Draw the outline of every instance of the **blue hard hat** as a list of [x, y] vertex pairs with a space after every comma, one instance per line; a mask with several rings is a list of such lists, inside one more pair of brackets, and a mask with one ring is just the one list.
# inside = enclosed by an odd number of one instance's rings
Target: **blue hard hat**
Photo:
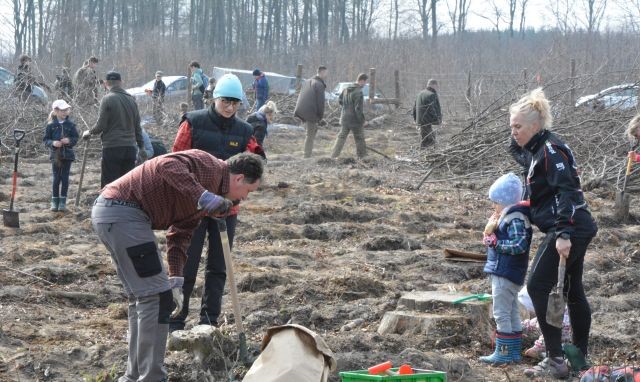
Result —
[[242, 85], [238, 77], [232, 74], [224, 74], [217, 82], [213, 94], [213, 98], [225, 97], [230, 98], [234, 98], [238, 100], [242, 100], [243, 92]]

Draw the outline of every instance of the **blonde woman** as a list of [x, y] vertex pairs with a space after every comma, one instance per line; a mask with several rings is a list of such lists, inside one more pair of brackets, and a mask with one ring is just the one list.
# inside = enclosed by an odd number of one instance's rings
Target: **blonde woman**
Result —
[[590, 213], [582, 193], [575, 160], [570, 148], [550, 131], [552, 120], [549, 103], [542, 90], [538, 87], [510, 107], [510, 123], [512, 136], [518, 145], [531, 153], [532, 159], [526, 182], [530, 197], [531, 220], [546, 236], [539, 247], [532, 264], [527, 286], [544, 338], [548, 357], [534, 367], [525, 370], [525, 374], [530, 377], [550, 376], [557, 378], [566, 378], [570, 372], [564, 360], [561, 342], [562, 330], [546, 323], [548, 295], [557, 282], [557, 272], [560, 256], [566, 259], [565, 289], [567, 293], [570, 319], [573, 330], [573, 342], [586, 357], [591, 321], [591, 313], [582, 282], [584, 257], [589, 244], [597, 232], [597, 226]]
[[630, 121], [627, 128], [625, 132], [632, 145], [633, 149], [637, 148], [640, 143], [640, 114], [638, 114]]
[[259, 145], [263, 145], [264, 138], [268, 135], [267, 128], [273, 121], [274, 115], [278, 113], [277, 105], [272, 101], [268, 101], [256, 112], [248, 116], [246, 121], [253, 126], [253, 133]]

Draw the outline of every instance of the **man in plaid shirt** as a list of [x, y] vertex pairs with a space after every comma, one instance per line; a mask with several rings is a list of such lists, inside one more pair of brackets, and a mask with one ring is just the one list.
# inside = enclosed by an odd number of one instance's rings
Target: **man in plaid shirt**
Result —
[[[119, 380], [130, 381], [167, 381], [167, 373], [163, 365], [170, 318], [174, 304], [176, 315], [182, 308], [183, 269], [186, 261], [186, 251], [193, 233], [204, 216], [225, 216], [231, 210], [233, 203], [243, 200], [260, 185], [263, 172], [262, 158], [254, 154], [242, 153], [223, 161], [201, 150], [188, 150], [169, 154], [149, 160], [105, 187], [95, 202], [92, 212], [92, 224], [101, 241], [109, 251], [119, 278], [129, 299], [129, 354], [126, 375]], [[164, 267], [153, 230], [166, 230], [168, 271]]]

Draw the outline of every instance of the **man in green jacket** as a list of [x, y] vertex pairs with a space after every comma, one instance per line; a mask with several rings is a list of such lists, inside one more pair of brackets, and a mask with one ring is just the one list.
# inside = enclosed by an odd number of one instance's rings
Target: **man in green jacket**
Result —
[[337, 158], [341, 152], [349, 132], [353, 132], [354, 139], [356, 146], [356, 151], [358, 158], [362, 158], [366, 156], [366, 147], [364, 135], [364, 128], [369, 123], [365, 121], [364, 110], [364, 99], [362, 89], [366, 84], [368, 80], [368, 76], [363, 73], [358, 75], [356, 83], [350, 85], [342, 91], [339, 97], [339, 103], [342, 107], [340, 122], [341, 124], [341, 130], [335, 142], [332, 154], [332, 158]]
[[442, 116], [441, 109], [437, 92], [438, 84], [435, 79], [428, 79], [427, 88], [419, 93], [413, 108], [413, 117], [420, 129], [421, 135], [421, 148], [425, 148], [435, 143], [435, 133], [433, 132], [432, 125], [440, 125], [442, 121]]
[[106, 86], [109, 92], [101, 100], [98, 119], [95, 126], [83, 133], [83, 138], [87, 139], [92, 135], [100, 134], [102, 143], [101, 182], [101, 188], [122, 176], [135, 167], [136, 158], [139, 154], [142, 161], [146, 160], [146, 154], [144, 147], [140, 123], [140, 117], [138, 108], [134, 98], [121, 87], [122, 82], [121, 75], [117, 72], [111, 71], [106, 74]]

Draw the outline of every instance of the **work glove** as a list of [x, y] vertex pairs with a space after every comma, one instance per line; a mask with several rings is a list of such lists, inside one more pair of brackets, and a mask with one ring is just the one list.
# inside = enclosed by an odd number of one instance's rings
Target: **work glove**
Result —
[[89, 130], [85, 130], [82, 135], [82, 139], [85, 140], [89, 140], [91, 136], [91, 134]]
[[184, 277], [169, 277], [169, 283], [172, 293], [173, 301], [176, 306], [174, 310], [171, 315], [172, 318], [177, 316], [182, 311], [183, 303], [183, 292], [182, 288], [184, 281]]
[[497, 244], [497, 238], [494, 232], [493, 234], [485, 235], [484, 234], [483, 240], [483, 244], [488, 247], [495, 247]]
[[203, 210], [209, 215], [225, 215], [229, 212], [233, 205], [233, 202], [221, 196], [215, 194], [208, 191], [204, 191], [198, 201], [198, 208]]

